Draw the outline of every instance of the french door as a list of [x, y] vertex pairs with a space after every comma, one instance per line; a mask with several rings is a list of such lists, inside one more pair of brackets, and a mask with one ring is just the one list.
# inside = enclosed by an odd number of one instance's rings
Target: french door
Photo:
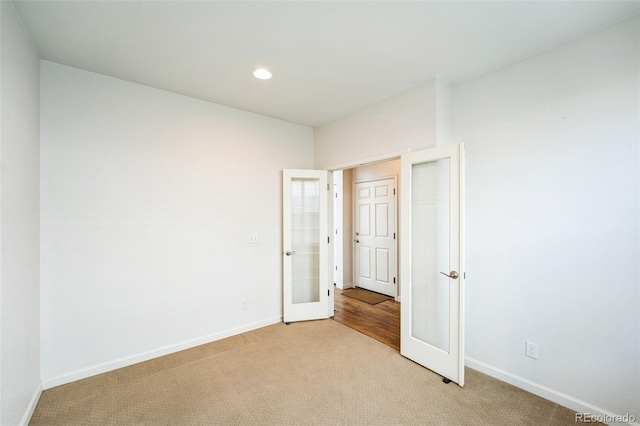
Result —
[[400, 349], [402, 355], [463, 386], [464, 382], [464, 339], [463, 304], [464, 300], [463, 225], [463, 144], [439, 146], [435, 148], [406, 154], [401, 157], [402, 183], [401, 252], [401, 340]]
[[330, 234], [331, 229], [330, 178], [329, 172], [317, 170], [283, 170], [283, 321], [287, 323], [291, 322], [327, 318], [333, 315], [334, 304], [332, 278], [332, 256]]
[[[401, 334], [400, 351], [402, 355], [462, 386], [464, 382], [464, 243], [463, 220], [464, 149], [462, 144], [454, 144], [409, 153], [401, 156], [401, 214], [399, 223], [401, 251]], [[327, 318], [333, 315], [332, 272], [330, 230], [331, 230], [330, 175], [327, 171], [307, 170], [283, 170], [283, 318], [285, 322]]]

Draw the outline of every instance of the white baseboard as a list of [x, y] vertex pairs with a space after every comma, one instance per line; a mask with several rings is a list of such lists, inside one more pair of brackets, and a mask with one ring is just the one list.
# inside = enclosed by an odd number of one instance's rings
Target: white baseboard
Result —
[[26, 410], [19, 424], [21, 426], [27, 426], [29, 423], [37, 405], [43, 390], [42, 382], [37, 387], [31, 399], [30, 400]]
[[[625, 415], [618, 415], [611, 412], [578, 399], [534, 382], [468, 357], [464, 360], [466, 366], [522, 389], [548, 400], [580, 413], [588, 413], [595, 416], [600, 416], [604, 419], [623, 418]], [[639, 423], [622, 423], [622, 424], [637, 425]], [[621, 423], [607, 423], [606, 421], [603, 423], [612, 424], [621, 424]], [[636, 418], [634, 421], [640, 420]]]
[[353, 283], [343, 283], [343, 289], [351, 288], [355, 288], [354, 287]]
[[216, 333], [143, 353], [119, 359], [51, 378], [43, 380], [42, 385], [43, 389], [49, 389], [61, 385], [72, 382], [145, 361], [162, 356], [219, 340], [239, 334], [274, 324], [282, 321], [282, 317], [278, 316]]

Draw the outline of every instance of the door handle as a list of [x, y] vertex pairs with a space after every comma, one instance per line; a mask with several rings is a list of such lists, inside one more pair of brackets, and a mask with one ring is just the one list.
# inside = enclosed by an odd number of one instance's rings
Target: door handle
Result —
[[359, 243], [359, 239], [358, 241], [356, 238], [355, 243]]
[[286, 251], [285, 254], [286, 256], [290, 256], [296, 253], [294, 252], [296, 251]]
[[442, 274], [452, 279], [456, 279], [459, 278], [459, 275], [457, 271], [453, 270], [448, 274], [444, 272], [440, 272], [440, 274]]

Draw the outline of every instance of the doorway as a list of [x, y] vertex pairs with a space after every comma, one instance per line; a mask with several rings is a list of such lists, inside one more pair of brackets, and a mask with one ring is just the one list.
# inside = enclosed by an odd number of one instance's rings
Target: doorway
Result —
[[[399, 351], [400, 315], [400, 282], [397, 268], [399, 236], [398, 224], [400, 193], [400, 159], [390, 159], [385, 161], [334, 171], [334, 226], [335, 244], [334, 248], [335, 260], [335, 320], [361, 332]], [[373, 305], [342, 295], [342, 290], [355, 287], [362, 288], [391, 296], [394, 299]], [[382, 240], [378, 243], [366, 240], [380, 234]], [[373, 288], [366, 284], [373, 279], [378, 282], [378, 288]], [[363, 258], [367, 264], [362, 268], [360, 262]], [[385, 264], [376, 265], [381, 257]], [[390, 200], [394, 202], [392, 206], [387, 206]], [[368, 222], [365, 226], [361, 226], [364, 221]], [[363, 275], [366, 280], [363, 285]]]
[[336, 246], [334, 250], [335, 256], [335, 282], [338, 289], [358, 287], [384, 294], [393, 297], [396, 301], [400, 301], [400, 278], [398, 268], [398, 256], [399, 232], [398, 225], [400, 194], [400, 159], [397, 158], [334, 171], [334, 231]]

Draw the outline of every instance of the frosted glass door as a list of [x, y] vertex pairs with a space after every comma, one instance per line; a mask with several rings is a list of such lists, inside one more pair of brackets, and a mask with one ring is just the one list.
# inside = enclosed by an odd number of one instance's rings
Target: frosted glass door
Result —
[[463, 385], [464, 379], [463, 334], [463, 243], [462, 223], [463, 204], [462, 199], [463, 148], [461, 144], [443, 146], [402, 156], [402, 177], [403, 187], [402, 256], [401, 354], [442, 375], [447, 379]]
[[411, 246], [411, 312], [411, 337], [448, 352], [450, 336], [449, 323], [449, 278], [438, 272], [443, 271], [449, 272], [449, 158], [412, 165]]
[[330, 301], [330, 279], [333, 275], [329, 274], [330, 264], [329, 218], [328, 172], [311, 170], [284, 170], [283, 176], [283, 318], [285, 322], [327, 318], [333, 313], [333, 305]]
[[292, 178], [291, 183], [291, 251], [292, 273], [291, 281], [292, 291], [292, 304], [319, 302], [320, 298], [319, 291], [319, 264], [320, 224], [320, 179], [310, 179]]

